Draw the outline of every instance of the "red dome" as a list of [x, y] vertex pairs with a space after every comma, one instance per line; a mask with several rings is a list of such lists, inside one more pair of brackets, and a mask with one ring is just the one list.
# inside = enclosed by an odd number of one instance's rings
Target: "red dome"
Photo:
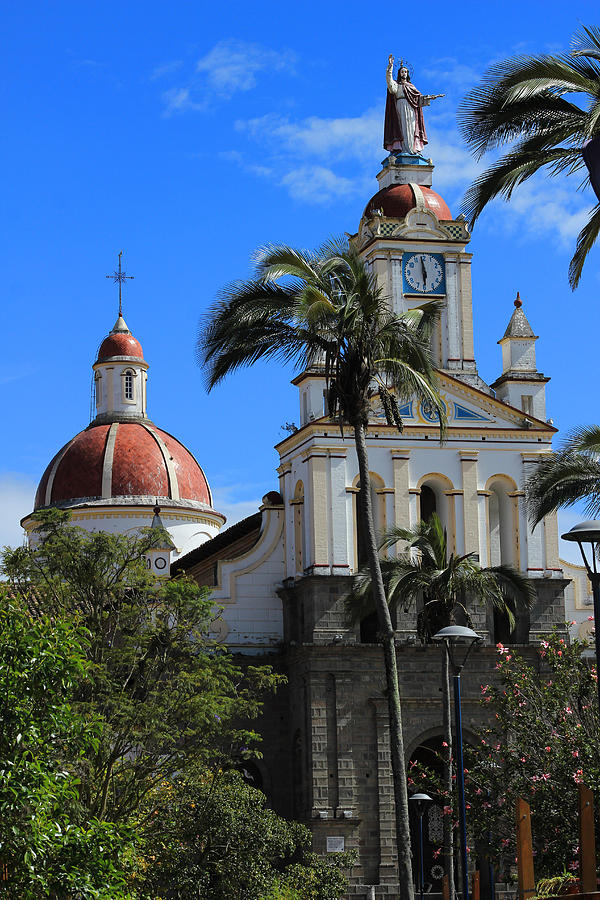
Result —
[[180, 501], [195, 501], [211, 507], [212, 501], [209, 486], [201, 468], [189, 451], [172, 436], [149, 422], [143, 423], [120, 423], [92, 425], [74, 437], [52, 460], [41, 479], [36, 496], [35, 509], [78, 499], [149, 498], [153, 504], [156, 497]]
[[[382, 209], [385, 217], [403, 219], [410, 210], [417, 207], [417, 200], [410, 184], [402, 184], [390, 186], [376, 193], [367, 204], [363, 216], [370, 217], [374, 209]], [[452, 220], [452, 215], [444, 199], [429, 187], [418, 185], [419, 190], [422, 194], [426, 208], [430, 209], [441, 220]]]
[[140, 343], [128, 332], [118, 332], [109, 334], [103, 341], [98, 352], [98, 362], [115, 356], [125, 356], [143, 359], [143, 352]]

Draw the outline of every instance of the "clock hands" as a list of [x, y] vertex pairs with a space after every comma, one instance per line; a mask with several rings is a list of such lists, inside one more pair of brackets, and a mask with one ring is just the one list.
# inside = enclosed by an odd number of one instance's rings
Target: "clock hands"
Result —
[[423, 280], [423, 290], [426, 290], [427, 274], [427, 269], [426, 269], [424, 256], [422, 254], [421, 259], [421, 268]]

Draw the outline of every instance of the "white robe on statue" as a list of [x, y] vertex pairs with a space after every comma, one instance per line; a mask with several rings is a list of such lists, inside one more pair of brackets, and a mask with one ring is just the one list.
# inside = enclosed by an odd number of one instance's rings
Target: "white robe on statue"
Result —
[[[404, 140], [395, 140], [391, 146], [387, 147], [388, 150], [398, 150], [402, 152], [414, 154], [422, 151], [424, 143], [420, 137], [415, 138], [416, 122], [416, 115], [414, 107], [406, 98], [403, 83], [395, 81], [393, 77], [393, 64], [389, 64], [387, 69], [386, 76], [388, 92], [395, 98], [397, 112]], [[418, 99], [419, 106], [430, 106], [430, 98], [419, 94]], [[412, 84], [413, 94], [418, 93]]]

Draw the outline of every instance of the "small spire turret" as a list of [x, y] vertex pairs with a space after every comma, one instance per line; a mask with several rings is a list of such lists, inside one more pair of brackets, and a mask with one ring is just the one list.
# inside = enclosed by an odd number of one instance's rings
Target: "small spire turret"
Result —
[[502, 349], [502, 374], [491, 386], [496, 392], [497, 398], [521, 410], [526, 415], [545, 421], [545, 384], [550, 380], [537, 370], [535, 344], [538, 338], [534, 333], [522, 308], [523, 303], [517, 291], [513, 312], [503, 336], [498, 342]]

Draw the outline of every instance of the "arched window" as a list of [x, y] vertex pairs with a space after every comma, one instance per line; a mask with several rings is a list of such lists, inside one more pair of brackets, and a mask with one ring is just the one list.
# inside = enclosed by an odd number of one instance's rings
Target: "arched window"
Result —
[[[489, 566], [506, 565], [519, 569], [519, 528], [517, 498], [514, 494], [518, 488], [513, 479], [505, 475], [494, 475], [486, 483], [488, 520], [487, 524], [488, 558]], [[511, 627], [508, 615], [500, 610], [493, 609], [493, 638], [495, 643], [526, 643], [529, 626], [529, 616], [527, 611], [512, 609], [515, 616], [515, 626]]]
[[489, 564], [493, 566], [503, 564], [518, 567], [518, 522], [516, 498], [510, 495], [516, 491], [516, 485], [512, 479], [507, 476], [497, 475], [489, 479], [485, 487], [488, 492], [488, 530]]
[[436, 492], [428, 485], [426, 484], [421, 487], [420, 504], [420, 517], [422, 521], [429, 522], [434, 512], [437, 512]]
[[379, 630], [377, 613], [373, 612], [365, 617], [360, 623], [360, 643], [365, 644], [380, 643], [381, 641]]
[[102, 402], [102, 377], [100, 373], [96, 372], [94, 377], [95, 379], [95, 387], [96, 405], [99, 406]]
[[294, 562], [295, 574], [299, 575], [303, 574], [306, 563], [306, 552], [304, 518], [304, 488], [303, 483], [300, 479], [296, 485], [292, 502], [294, 513]]
[[419, 490], [418, 518], [427, 523], [436, 512], [447, 534], [449, 552], [454, 552], [456, 548], [455, 531], [455, 512], [454, 507], [453, 484], [446, 476], [440, 473], [431, 473], [421, 478], [417, 486]]
[[126, 370], [123, 374], [123, 396], [126, 401], [134, 401], [134, 372], [131, 370]]

